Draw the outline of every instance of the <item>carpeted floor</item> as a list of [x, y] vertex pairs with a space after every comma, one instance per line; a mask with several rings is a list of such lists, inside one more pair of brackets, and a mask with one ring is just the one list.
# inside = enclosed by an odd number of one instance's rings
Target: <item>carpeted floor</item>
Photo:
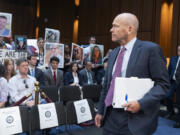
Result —
[[[173, 128], [173, 124], [175, 123], [174, 121], [170, 120], [160, 117], [159, 116], [158, 127], [156, 131], [153, 135], [180, 135], [180, 128], [178, 129]], [[86, 128], [84, 129], [79, 127], [73, 126], [71, 128], [71, 133], [74, 135], [102, 135], [102, 129], [98, 129], [95, 127], [90, 128]], [[67, 133], [60, 133], [62, 134], [58, 134], [61, 135], [67, 135]]]

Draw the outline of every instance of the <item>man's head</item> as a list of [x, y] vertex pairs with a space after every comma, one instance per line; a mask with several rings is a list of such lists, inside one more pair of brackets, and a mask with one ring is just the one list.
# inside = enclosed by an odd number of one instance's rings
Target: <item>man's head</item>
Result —
[[28, 62], [31, 67], [35, 67], [37, 63], [37, 56], [35, 55], [29, 55], [28, 58], [27, 56]]
[[28, 71], [28, 61], [25, 59], [18, 59], [16, 65], [17, 63], [18, 70], [19, 68], [19, 73], [22, 75], [27, 75]]
[[50, 63], [53, 70], [56, 70], [57, 69], [59, 64], [59, 60], [58, 57], [54, 57], [56, 56], [50, 58]]
[[96, 38], [93, 36], [92, 35], [89, 39], [89, 44], [96, 44]]
[[0, 16], [0, 30], [1, 30], [5, 29], [7, 22], [7, 17], [5, 16]]
[[120, 43], [121, 45], [125, 45], [126, 44], [135, 37], [136, 37], [139, 25], [139, 24], [138, 20], [136, 16], [130, 13], [122, 13], [115, 17], [114, 21], [113, 21], [111, 30], [110, 31], [112, 34], [112, 41]]
[[89, 61], [88, 60], [85, 64], [85, 66], [86, 70], [91, 71], [92, 67], [92, 63]]

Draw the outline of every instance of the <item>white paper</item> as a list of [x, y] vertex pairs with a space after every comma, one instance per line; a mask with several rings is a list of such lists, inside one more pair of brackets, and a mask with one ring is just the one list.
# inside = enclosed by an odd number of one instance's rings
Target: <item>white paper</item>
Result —
[[10, 107], [6, 108], [0, 109], [0, 135], [9, 135], [13, 134], [22, 133], [22, 124], [21, 120], [19, 107]]
[[115, 84], [113, 100], [113, 108], [124, 108], [121, 106], [129, 101], [132, 101], [141, 99], [154, 85], [154, 82], [150, 79], [146, 78], [148, 79], [129, 78], [123, 78], [117, 77], [115, 80]]
[[27, 39], [27, 46], [34, 46], [36, 48], [37, 52], [38, 53], [39, 53], [39, 49], [37, 43], [37, 39]]
[[77, 118], [78, 125], [80, 123], [82, 123], [88, 121], [92, 119], [92, 115], [91, 114], [89, 105], [86, 99], [82, 99], [84, 100], [75, 101], [74, 104], [76, 112]]
[[40, 122], [40, 129], [44, 129], [58, 126], [58, 122], [57, 113], [55, 108], [55, 104], [53, 103], [49, 103], [47, 104], [42, 104], [38, 105], [39, 114]]

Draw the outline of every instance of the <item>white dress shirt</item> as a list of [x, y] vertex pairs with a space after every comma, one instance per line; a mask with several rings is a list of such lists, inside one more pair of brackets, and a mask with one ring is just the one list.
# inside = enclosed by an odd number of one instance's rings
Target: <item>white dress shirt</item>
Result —
[[75, 75], [72, 71], [74, 82], [72, 83], [79, 84], [79, 80], [78, 75]]
[[[137, 39], [136, 37], [134, 38], [129, 42], [125, 45], [124, 46], [126, 49], [124, 54], [122, 66], [121, 73], [121, 77], [125, 77], [126, 76], [126, 72], [129, 60], [132, 50]], [[112, 76], [115, 71], [116, 64], [117, 62], [117, 57], [114, 65], [113, 68]], [[120, 53], [121, 49], [120, 49], [119, 53]], [[122, 48], [122, 46], [120, 47]]]
[[8, 85], [7, 81], [4, 77], [0, 77], [0, 102], [6, 102], [7, 101], [8, 91]]
[[[35, 77], [35, 68], [33, 68], [29, 66], [29, 68], [28, 66], [31, 76]], [[32, 72], [33, 70], [33, 74]]]
[[174, 70], [173, 80], [176, 80], [175, 73], [176, 75], [177, 68], [179, 64], [180, 58], [180, 57], [178, 57], [178, 61], [177, 62], [175, 72]]
[[[10, 98], [12, 102], [16, 102], [22, 98], [23, 97], [32, 92], [33, 92], [33, 95], [31, 96], [22, 103], [24, 104], [26, 102], [34, 99], [35, 95], [33, 91], [34, 89], [35, 91], [35, 87], [34, 85], [36, 81], [37, 80], [33, 77], [29, 75], [28, 74], [26, 79], [22, 78], [23, 77], [19, 74], [18, 74], [14, 76], [9, 80], [8, 86], [9, 88]], [[25, 83], [24, 81], [25, 79]], [[27, 86], [29, 87], [26, 87]]]

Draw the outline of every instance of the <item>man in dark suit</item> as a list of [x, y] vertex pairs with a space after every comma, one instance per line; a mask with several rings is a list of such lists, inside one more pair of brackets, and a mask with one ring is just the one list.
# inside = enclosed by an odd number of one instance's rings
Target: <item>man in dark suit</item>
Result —
[[81, 70], [79, 74], [80, 78], [80, 85], [82, 86], [86, 85], [90, 85], [96, 83], [95, 78], [94, 72], [90, 70], [92, 69], [92, 63], [89, 61], [88, 60], [85, 64], [85, 68]]
[[36, 67], [37, 61], [37, 56], [32, 54], [33, 55], [30, 55], [27, 57], [28, 61], [29, 68], [28, 69], [28, 74], [31, 75], [31, 76], [36, 78], [36, 79], [40, 84], [40, 86], [44, 86], [45, 85], [44, 80], [44, 74], [41, 70]]
[[[178, 107], [178, 113], [176, 117], [176, 123], [172, 126], [175, 128], [180, 128], [180, 63], [178, 63], [177, 69], [175, 75], [176, 80], [178, 87], [177, 85], [176, 94], [176, 99]], [[180, 47], [179, 45], [178, 49]]]
[[175, 91], [177, 91], [178, 87], [178, 83], [177, 83], [175, 75], [177, 67], [179, 62], [180, 50], [180, 44], [177, 48], [177, 54], [179, 55], [171, 57], [170, 62], [168, 67], [168, 71], [170, 80], [170, 91], [168, 92], [167, 99], [166, 98], [167, 105], [168, 115], [165, 117], [169, 118], [175, 114], [174, 112], [173, 103], [173, 99]]
[[62, 71], [58, 69], [59, 60], [56, 56], [52, 56], [54, 57], [51, 57], [50, 61], [50, 65], [49, 69], [46, 70], [45, 75], [45, 85], [48, 86], [55, 86], [59, 88], [64, 85], [64, 84], [63, 80], [64, 82], [63, 75], [63, 71]]
[[[98, 113], [95, 118], [95, 122], [98, 127], [103, 126], [103, 135], [152, 135], [156, 129], [157, 125], [158, 112], [160, 107], [160, 100], [165, 97], [169, 88], [169, 82], [168, 73], [166, 69], [166, 64], [161, 48], [157, 44], [150, 42], [138, 40], [136, 37], [139, 25], [138, 20], [136, 16], [130, 13], [122, 13], [115, 18], [113, 22], [111, 30], [112, 36], [112, 41], [117, 42], [121, 45], [114, 49], [110, 55], [108, 60], [108, 64], [105, 75], [105, 78], [102, 91], [100, 98], [98, 109]], [[156, 83], [153, 87], [149, 92], [145, 94], [143, 98], [137, 101], [130, 101], [122, 106], [125, 108], [116, 109], [112, 107], [112, 102], [114, 87], [114, 81], [116, 77], [129, 77], [148, 78], [152, 79]]]

